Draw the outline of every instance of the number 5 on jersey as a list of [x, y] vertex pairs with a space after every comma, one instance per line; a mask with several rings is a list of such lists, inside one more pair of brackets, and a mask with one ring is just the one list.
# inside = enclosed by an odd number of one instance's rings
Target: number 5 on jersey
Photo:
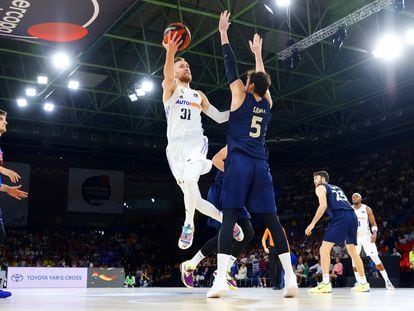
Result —
[[257, 116], [253, 116], [252, 119], [251, 126], [251, 130], [249, 134], [249, 136], [253, 138], [257, 138], [260, 137], [261, 131], [261, 123], [263, 119], [262, 117]]

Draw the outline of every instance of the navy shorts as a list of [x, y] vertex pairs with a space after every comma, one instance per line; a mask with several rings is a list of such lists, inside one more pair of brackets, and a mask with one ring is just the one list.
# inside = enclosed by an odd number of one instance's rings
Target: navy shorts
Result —
[[336, 243], [344, 243], [357, 245], [357, 234], [358, 222], [356, 214], [353, 210], [339, 210], [334, 212], [332, 216], [327, 229], [324, 236], [324, 241]]
[[[221, 183], [215, 182], [210, 188], [208, 192], [207, 199], [208, 201], [214, 205], [217, 209], [222, 210], [220, 201], [221, 199], [221, 193], [222, 187]], [[249, 213], [245, 207], [243, 207], [238, 216], [238, 219], [242, 220], [247, 219], [251, 219], [251, 217]], [[221, 227], [221, 223], [212, 218], [208, 218], [207, 225], [214, 228], [218, 229]]]
[[267, 160], [257, 159], [240, 152], [232, 152], [225, 161], [225, 169], [222, 188], [222, 208], [241, 208], [246, 206], [249, 212], [258, 213], [276, 213], [275, 193], [274, 192], [273, 181]]

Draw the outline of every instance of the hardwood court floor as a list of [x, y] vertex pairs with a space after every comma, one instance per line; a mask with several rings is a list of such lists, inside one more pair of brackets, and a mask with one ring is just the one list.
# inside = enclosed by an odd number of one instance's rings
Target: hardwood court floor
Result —
[[215, 311], [232, 310], [275, 310], [279, 311], [286, 310], [354, 310], [373, 311], [392, 310], [396, 311], [413, 310], [414, 289], [397, 289], [391, 292], [384, 289], [373, 289], [368, 293], [354, 293], [348, 288], [337, 288], [330, 294], [308, 294], [306, 289], [300, 289], [298, 298], [286, 299], [282, 297], [282, 291], [275, 291], [271, 289], [242, 288], [236, 291], [232, 291], [225, 297], [218, 299], [205, 299], [207, 289], [201, 288], [192, 289], [180, 288], [139, 288], [135, 289], [115, 288], [94, 289], [12, 289], [13, 296], [6, 299], [0, 299], [0, 311], [65, 311], [69, 310], [80, 311], [107, 311], [111, 310], [127, 311], [132, 310], [136, 311], [147, 310], [155, 311], [168, 310], [185, 310], [192, 311], [211, 310]]

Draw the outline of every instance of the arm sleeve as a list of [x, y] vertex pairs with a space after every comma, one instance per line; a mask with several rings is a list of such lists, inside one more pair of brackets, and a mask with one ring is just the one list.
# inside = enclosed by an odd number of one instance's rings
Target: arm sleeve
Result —
[[222, 112], [218, 111], [217, 108], [210, 104], [206, 112], [207, 117], [208, 116], [216, 122], [221, 124], [229, 120], [230, 111], [229, 110]]
[[222, 45], [222, 49], [224, 57], [224, 62], [226, 73], [227, 78], [229, 84], [238, 79], [238, 74], [236, 65], [235, 56], [230, 44], [226, 44]]

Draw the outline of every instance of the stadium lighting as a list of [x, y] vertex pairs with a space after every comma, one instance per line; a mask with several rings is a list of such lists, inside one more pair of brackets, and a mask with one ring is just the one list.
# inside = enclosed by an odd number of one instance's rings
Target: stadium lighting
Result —
[[269, 13], [274, 14], [274, 13], [270, 5], [271, 4], [264, 3], [264, 6]]
[[55, 54], [54, 54], [52, 58], [52, 62], [55, 67], [59, 69], [63, 69], [68, 67], [71, 63], [71, 61], [69, 57], [66, 53], [60, 52]]
[[144, 80], [141, 87], [144, 92], [151, 92], [153, 90], [153, 86], [154, 86], [152, 81], [146, 80]]
[[79, 87], [79, 81], [75, 80], [70, 80], [68, 83], [68, 88], [70, 89], [77, 90]]
[[52, 112], [53, 111], [55, 107], [53, 103], [50, 102], [46, 102], [45, 104], [44, 102], [43, 109], [48, 112]]
[[291, 1], [289, 0], [276, 0], [277, 5], [281, 7], [285, 7], [289, 6]]
[[129, 98], [131, 102], [134, 102], [138, 100], [138, 97], [136, 93], [134, 92], [130, 92], [128, 95]]
[[141, 88], [137, 88], [136, 87], [135, 92], [138, 97], [145, 96], [146, 94], [146, 92]]
[[38, 85], [39, 84], [47, 84], [48, 82], [48, 77], [44, 75], [39, 75], [37, 78]]
[[27, 87], [25, 91], [26, 95], [26, 96], [31, 97], [32, 97], [36, 96], [37, 93], [35, 88], [29, 87], [28, 88]]
[[396, 36], [391, 34], [388, 34], [383, 37], [377, 42], [376, 47], [372, 53], [376, 58], [383, 58], [384, 60], [391, 61], [397, 59], [402, 53], [402, 43], [400, 39]]
[[410, 29], [406, 31], [405, 36], [405, 40], [408, 45], [414, 45], [414, 28], [412, 29]]
[[20, 107], [26, 107], [28, 104], [27, 100], [24, 98], [18, 98], [17, 101], [17, 105]]
[[155, 198], [151, 198], [151, 202], [154, 203], [155, 203]]

